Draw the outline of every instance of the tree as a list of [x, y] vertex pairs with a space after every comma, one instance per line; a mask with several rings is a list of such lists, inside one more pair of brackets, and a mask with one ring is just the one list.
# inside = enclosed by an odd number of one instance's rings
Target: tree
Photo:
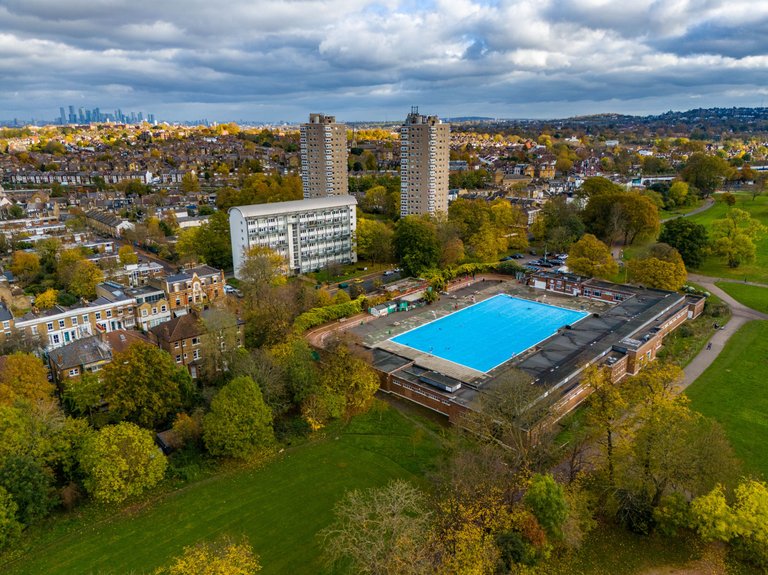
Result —
[[689, 200], [689, 184], [683, 181], [674, 181], [668, 191], [668, 198], [674, 206], [679, 206], [686, 205]]
[[396, 227], [394, 238], [395, 255], [400, 262], [406, 275], [417, 276], [428, 269], [436, 266], [440, 256], [440, 246], [438, 242], [435, 223], [427, 216], [407, 216], [399, 221]]
[[273, 287], [287, 283], [285, 275], [287, 264], [282, 256], [266, 246], [254, 246], [246, 252], [239, 273], [241, 281], [241, 287], [247, 306], [255, 308], [264, 303], [271, 293]]
[[84, 298], [93, 299], [96, 295], [96, 285], [104, 281], [104, 275], [101, 269], [95, 264], [88, 260], [82, 260], [75, 265], [73, 276], [68, 288], [69, 292], [76, 296]]
[[685, 283], [687, 276], [685, 265], [679, 252], [667, 244], [660, 243], [653, 246], [641, 257], [631, 259], [628, 263], [628, 275], [631, 281], [653, 288], [674, 291], [679, 290]]
[[17, 506], [10, 494], [4, 488], [0, 487], [0, 551], [21, 536], [22, 526], [16, 518]]
[[592, 234], [586, 234], [572, 246], [569, 252], [568, 265], [569, 269], [574, 273], [590, 277], [600, 277], [605, 278], [615, 275], [618, 271], [618, 265], [614, 259], [609, 248]]
[[69, 289], [76, 272], [76, 268], [77, 264], [85, 259], [85, 257], [81, 249], [77, 248], [73, 248], [62, 251], [59, 255], [56, 272], [58, 283], [66, 289]]
[[40, 271], [40, 259], [37, 254], [18, 250], [13, 252], [11, 264], [10, 268], [15, 277], [23, 284], [27, 283], [35, 277]]
[[58, 291], [52, 288], [48, 288], [46, 291], [36, 296], [34, 304], [36, 308], [43, 310], [51, 308], [57, 304], [57, 299]]
[[383, 222], [375, 220], [370, 220], [366, 218], [360, 218], [357, 223], [356, 237], [357, 241], [357, 251], [361, 259], [375, 263], [384, 262], [391, 262], [393, 259], [393, 245], [394, 231], [390, 226]]
[[18, 400], [25, 400], [37, 404], [51, 401], [54, 390], [54, 385], [47, 380], [48, 371], [39, 359], [31, 354], [18, 352], [5, 357], [5, 361], [0, 369], [0, 404], [12, 405]]
[[722, 183], [724, 179], [729, 173], [731, 169], [726, 160], [716, 155], [711, 155], [700, 152], [691, 155], [681, 173], [684, 180], [698, 189], [701, 193], [703, 197], [707, 197], [713, 193]]
[[347, 346], [340, 341], [330, 346], [321, 370], [321, 384], [325, 386], [344, 397], [347, 410], [358, 411], [364, 408], [369, 404], [379, 387], [378, 377], [369, 364], [352, 354]]
[[584, 180], [583, 184], [577, 189], [577, 196], [584, 198], [591, 198], [598, 195], [607, 194], [609, 195], [624, 192], [624, 189], [619, 185], [612, 182], [606, 178], [602, 177], [591, 177]]
[[589, 426], [595, 430], [602, 437], [598, 442], [605, 457], [607, 472], [608, 487], [612, 489], [615, 485], [615, 455], [616, 439], [619, 426], [619, 419], [627, 406], [626, 400], [622, 395], [618, 387], [612, 380], [607, 370], [594, 366], [590, 366], [585, 369], [582, 380], [583, 384], [591, 393], [589, 400], [589, 409], [587, 413], [587, 421]]
[[678, 251], [687, 267], [697, 268], [702, 264], [709, 243], [707, 230], [705, 226], [695, 223], [689, 218], [679, 217], [664, 224], [658, 241], [670, 245]]
[[755, 241], [761, 238], [766, 232], [766, 227], [750, 216], [749, 212], [732, 207], [727, 213], [725, 218], [713, 221], [711, 229], [711, 245], [714, 253], [722, 257], [731, 268], [736, 268], [743, 262], [753, 261], [756, 253]]
[[198, 261], [200, 254], [199, 228], [194, 227], [192, 228], [180, 229], [177, 236], [177, 241], [175, 247], [181, 262], [186, 263], [193, 263]]
[[96, 500], [107, 503], [119, 503], [130, 497], [136, 496], [155, 485], [163, 478], [167, 465], [167, 460], [155, 443], [152, 432], [141, 428], [132, 423], [124, 422], [116, 425], [106, 426], [85, 441], [79, 459], [81, 468], [85, 475], [84, 484], [87, 490]]
[[220, 538], [212, 542], [202, 542], [193, 546], [185, 547], [182, 554], [174, 559], [168, 568], [156, 571], [154, 575], [251, 575], [261, 570], [259, 559], [248, 542], [244, 541], [239, 543], [229, 538]]
[[219, 210], [210, 217], [208, 221], [199, 227], [196, 238], [198, 242], [198, 253], [205, 263], [220, 269], [232, 269], [232, 257], [229, 221], [228, 216], [226, 211]]
[[142, 342], [132, 343], [124, 352], [114, 354], [113, 361], [104, 368], [102, 379], [106, 382], [103, 393], [103, 399], [108, 404], [111, 417], [116, 421], [127, 420], [149, 428], [155, 428], [169, 421], [170, 417], [180, 409], [191, 393], [193, 385], [187, 369], [174, 363], [172, 356], [159, 348]]
[[335, 522], [320, 533], [325, 546], [325, 553], [331, 562], [347, 560], [351, 562], [354, 572], [373, 575], [393, 575], [434, 573], [434, 569], [431, 565], [428, 542], [432, 515], [428, 509], [425, 495], [408, 482], [397, 480], [382, 488], [363, 491], [357, 490], [347, 492], [334, 508]]
[[231, 457], [249, 460], [269, 453], [274, 445], [273, 418], [271, 410], [264, 402], [259, 386], [249, 377], [240, 376], [225, 385], [212, 401], [210, 411], [204, 418], [204, 441], [209, 452], [216, 456]]
[[622, 238], [626, 246], [640, 239], [655, 236], [659, 228], [659, 221], [658, 208], [651, 199], [639, 193], [627, 192], [606, 192], [591, 196], [583, 212], [582, 217], [588, 231], [605, 241], [609, 243]]
[[20, 522], [26, 525], [30, 525], [47, 516], [55, 502], [53, 494], [53, 478], [51, 473], [42, 466], [40, 462], [28, 454], [10, 456], [2, 460], [0, 464], [0, 486], [13, 497], [14, 502], [18, 505], [17, 517]]
[[533, 226], [532, 231], [536, 239], [545, 242], [550, 249], [557, 251], [565, 251], [575, 242], [584, 235], [585, 227], [584, 223], [579, 215], [579, 210], [575, 202], [567, 202], [565, 196], [557, 196], [545, 203]]
[[180, 185], [180, 192], [187, 194], [194, 194], [200, 192], [200, 184], [197, 175], [193, 172], [186, 172], [182, 177]]
[[137, 255], [131, 246], [126, 244], [121, 246], [118, 251], [118, 255], [120, 263], [125, 266], [138, 263], [138, 257]]
[[385, 186], [377, 185], [372, 187], [366, 192], [364, 197], [360, 200], [360, 207], [364, 212], [382, 214], [386, 212], [387, 208], [387, 200], [388, 192]]
[[531, 478], [531, 483], [523, 499], [524, 503], [529, 507], [548, 536], [553, 539], [561, 539], [563, 534], [563, 526], [568, 516], [568, 508], [565, 495], [565, 491], [561, 485], [557, 483], [551, 475], [536, 474]]
[[211, 308], [202, 313], [202, 322], [206, 331], [202, 337], [202, 354], [206, 376], [210, 381], [227, 370], [233, 355], [241, 344], [238, 327], [238, 319], [236, 315], [224, 309]]

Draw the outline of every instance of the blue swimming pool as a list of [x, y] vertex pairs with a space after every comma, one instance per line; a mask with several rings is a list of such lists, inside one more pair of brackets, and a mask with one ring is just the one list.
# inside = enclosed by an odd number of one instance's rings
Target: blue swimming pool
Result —
[[558, 329], [566, 325], [575, 323], [590, 314], [500, 294], [392, 338], [391, 341], [482, 372], [487, 372], [510, 359], [514, 356], [555, 334]]

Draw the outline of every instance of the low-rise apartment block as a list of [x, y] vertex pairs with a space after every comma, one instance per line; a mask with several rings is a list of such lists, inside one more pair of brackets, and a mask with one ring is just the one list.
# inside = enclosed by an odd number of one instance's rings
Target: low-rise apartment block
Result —
[[356, 230], [356, 199], [348, 195], [275, 203], [234, 207], [229, 210], [231, 238], [235, 276], [238, 277], [247, 252], [255, 246], [268, 247], [283, 257], [289, 274], [299, 274], [314, 271], [333, 263], [348, 263], [357, 261], [356, 248], [354, 239]]
[[181, 308], [212, 302], [224, 293], [225, 280], [223, 271], [208, 266], [202, 265], [171, 276], [150, 278], [147, 284], [165, 291], [169, 306], [171, 311]]

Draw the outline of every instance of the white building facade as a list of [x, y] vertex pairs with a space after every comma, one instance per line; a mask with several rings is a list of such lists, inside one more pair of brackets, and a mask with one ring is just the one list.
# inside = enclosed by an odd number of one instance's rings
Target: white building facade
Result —
[[282, 256], [289, 274], [300, 274], [314, 271], [333, 263], [348, 263], [357, 261], [355, 240], [356, 224], [356, 198], [346, 195], [285, 202], [234, 207], [229, 210], [230, 228], [235, 276], [239, 278], [239, 273], [248, 250], [256, 246], [267, 247]]

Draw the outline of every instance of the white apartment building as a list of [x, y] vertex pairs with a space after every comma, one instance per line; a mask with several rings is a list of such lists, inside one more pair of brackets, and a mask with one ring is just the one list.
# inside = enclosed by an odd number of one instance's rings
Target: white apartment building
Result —
[[348, 194], [348, 178], [346, 125], [335, 122], [335, 117], [321, 114], [310, 114], [309, 123], [302, 124], [300, 130], [301, 172], [304, 199], [331, 196], [343, 196]]
[[267, 247], [284, 257], [288, 273], [295, 274], [311, 272], [333, 263], [348, 263], [357, 261], [355, 240], [356, 222], [356, 198], [344, 195], [285, 202], [233, 207], [229, 211], [232, 248], [235, 276], [239, 278], [239, 272], [248, 250], [255, 246]]
[[401, 216], [417, 214], [434, 214], [438, 212], [447, 212], [448, 207], [450, 140], [450, 125], [444, 123], [436, 116], [419, 115], [417, 106], [413, 108], [400, 130], [401, 168]]

